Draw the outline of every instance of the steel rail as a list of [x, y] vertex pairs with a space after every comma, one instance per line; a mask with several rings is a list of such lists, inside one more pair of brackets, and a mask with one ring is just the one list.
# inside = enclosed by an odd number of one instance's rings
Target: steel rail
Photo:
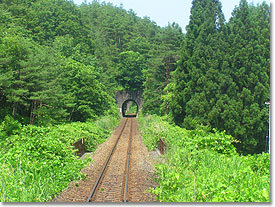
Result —
[[93, 188], [87, 200], [86, 201], [86, 202], [90, 202], [90, 201], [94, 194], [98, 186], [99, 182], [100, 182], [104, 172], [106, 168], [113, 153], [120, 138], [123, 132], [125, 127], [128, 120], [128, 118], [127, 118], [121, 131], [112, 150], [109, 155], [107, 159], [101, 172]]
[[128, 202], [127, 198], [128, 182], [129, 173], [130, 165], [130, 159], [131, 151], [132, 135], [132, 118], [131, 120], [130, 133], [129, 138], [128, 151], [127, 166], [126, 179], [125, 183], [124, 198], [124, 202]]

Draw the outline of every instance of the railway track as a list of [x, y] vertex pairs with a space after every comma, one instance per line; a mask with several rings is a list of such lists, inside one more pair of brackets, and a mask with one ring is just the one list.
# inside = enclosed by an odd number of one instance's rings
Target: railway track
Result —
[[132, 132], [133, 118], [126, 118], [122, 128], [110, 153], [107, 158], [97, 179], [86, 202], [128, 202], [128, 185], [130, 170], [131, 147], [132, 143]]

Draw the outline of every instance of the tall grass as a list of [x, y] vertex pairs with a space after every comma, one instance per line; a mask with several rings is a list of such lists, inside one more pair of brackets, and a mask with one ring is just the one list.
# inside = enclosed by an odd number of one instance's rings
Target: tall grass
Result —
[[23, 169], [19, 166], [14, 167], [10, 166], [7, 168], [1, 168], [0, 189], [0, 198], [1, 202], [43, 202], [51, 199], [52, 197], [56, 192], [56, 186], [58, 186], [57, 181], [51, 177], [46, 177], [42, 176], [34, 170], [33, 170], [31, 174], [27, 171]]

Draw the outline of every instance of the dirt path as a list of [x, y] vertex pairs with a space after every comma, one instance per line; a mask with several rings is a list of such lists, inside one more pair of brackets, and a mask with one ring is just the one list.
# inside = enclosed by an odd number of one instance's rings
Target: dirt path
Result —
[[[138, 131], [138, 126], [136, 118], [131, 118], [133, 123], [132, 134], [132, 148], [131, 155], [128, 194], [128, 202], [154, 202], [156, 201], [153, 194], [147, 192], [148, 188], [154, 186], [152, 179], [153, 169], [148, 151], [147, 150]], [[86, 201], [107, 158], [121, 130], [126, 119], [124, 119], [116, 129], [108, 140], [99, 146], [98, 148], [91, 156], [93, 160], [90, 165], [83, 169], [82, 172], [87, 175], [87, 178], [78, 182], [71, 182], [68, 188], [52, 201], [55, 202], [84, 202]], [[130, 124], [126, 123], [125, 132], [121, 137], [121, 143], [118, 147], [116, 157], [112, 158], [114, 163], [114, 167], [110, 167], [111, 176], [109, 176], [107, 184], [105, 182], [102, 192], [102, 196], [98, 196], [96, 202], [121, 202], [121, 199], [113, 198], [103, 193], [108, 191], [108, 183], [122, 183], [120, 176], [121, 174], [120, 165], [123, 165], [123, 170], [125, 166], [125, 162], [119, 159], [124, 160], [127, 153], [124, 153], [124, 150], [127, 150], [128, 140], [130, 129]], [[115, 192], [116, 188], [112, 188], [112, 191]]]

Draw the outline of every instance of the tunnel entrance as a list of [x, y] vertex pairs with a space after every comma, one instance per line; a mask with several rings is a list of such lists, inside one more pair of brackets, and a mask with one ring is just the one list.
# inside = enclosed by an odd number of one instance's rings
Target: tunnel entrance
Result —
[[123, 117], [136, 117], [138, 113], [138, 106], [136, 102], [137, 101], [131, 100], [133, 99], [129, 99], [125, 101], [124, 102], [122, 105], [122, 113]]
[[134, 108], [134, 106], [130, 107], [133, 108], [130, 110], [134, 112], [134, 116], [138, 116], [138, 113], [141, 109], [142, 111], [142, 105], [143, 101], [142, 96], [142, 90], [135, 91], [127, 90], [122, 90], [124, 91], [119, 91], [115, 92], [115, 99], [118, 106], [118, 109], [122, 117], [123, 117], [128, 114], [128, 115], [131, 113], [127, 112], [126, 111], [127, 106], [127, 102], [134, 102], [136, 106], [136, 109], [132, 109]]

